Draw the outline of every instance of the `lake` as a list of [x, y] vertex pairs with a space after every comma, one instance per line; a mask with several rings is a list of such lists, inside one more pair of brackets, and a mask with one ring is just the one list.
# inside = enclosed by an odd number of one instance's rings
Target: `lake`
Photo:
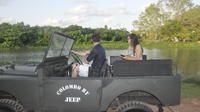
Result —
[[[177, 65], [177, 71], [179, 74], [186, 75], [200, 75], [200, 49], [179, 49], [181, 48], [175, 49], [157, 49], [153, 48], [155, 49], [144, 49], [144, 54], [148, 56], [146, 57], [149, 59], [172, 59], [174, 63], [174, 64], [173, 68], [175, 69]], [[22, 64], [32, 62], [41, 62], [43, 58], [45, 51], [45, 49], [14, 49], [12, 50], [0, 50], [0, 63], [3, 64], [11, 63]], [[116, 56], [122, 54], [126, 54], [127, 50], [118, 50], [115, 49], [111, 50], [107, 50], [106, 52], [108, 60], [110, 56]]]

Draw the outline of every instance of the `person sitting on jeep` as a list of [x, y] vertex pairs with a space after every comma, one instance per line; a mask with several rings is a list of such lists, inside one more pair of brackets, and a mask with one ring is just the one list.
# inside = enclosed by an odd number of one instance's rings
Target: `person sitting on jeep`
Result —
[[[100, 69], [104, 63], [104, 62], [106, 59], [106, 55], [104, 47], [100, 44], [100, 38], [99, 34], [95, 33], [92, 37], [91, 40], [94, 46], [92, 50], [90, 51], [81, 52], [71, 51], [74, 53], [81, 56], [87, 56], [86, 60], [84, 61], [86, 61], [83, 65], [75, 64], [72, 65], [73, 72], [72, 73], [72, 77], [75, 78], [79, 76], [84, 77], [88, 77], [89, 67], [91, 67], [93, 69], [97, 69], [101, 70]], [[89, 64], [89, 62], [90, 62], [93, 61], [92, 65]]]
[[121, 55], [121, 58], [125, 60], [142, 60], [143, 53], [143, 49], [139, 42], [138, 37], [136, 34], [130, 34], [128, 37], [128, 43], [130, 46], [128, 48], [128, 55]]

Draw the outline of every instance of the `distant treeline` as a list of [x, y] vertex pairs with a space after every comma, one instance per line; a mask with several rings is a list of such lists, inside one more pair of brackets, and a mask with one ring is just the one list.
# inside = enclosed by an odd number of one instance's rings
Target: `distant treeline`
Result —
[[154, 41], [158, 42], [162, 41], [169, 42], [190, 42], [200, 40], [200, 6], [196, 6], [192, 1], [193, 0], [158, 0], [158, 2], [156, 3], [151, 4], [142, 12], [137, 20], [133, 22], [133, 26], [134, 26], [136, 30], [134, 32], [138, 34], [142, 37], [143, 40], [148, 41]]
[[4, 23], [0, 24], [0, 48], [11, 48], [30, 47], [38, 47], [47, 46], [49, 38], [52, 32], [56, 31], [64, 33], [69, 36], [76, 38], [76, 42], [79, 43], [86, 43], [90, 42], [91, 35], [94, 33], [99, 33], [102, 39], [102, 41], [114, 41], [112, 42], [119, 41], [126, 41], [126, 38], [129, 32], [125, 29], [113, 29], [109, 28], [106, 26], [103, 28], [98, 28], [94, 29], [90, 28], [84, 28], [80, 26], [76, 25], [72, 25], [65, 28], [48, 26], [35, 26], [31, 27], [30, 25], [26, 25], [22, 22], [20, 23], [14, 24]]

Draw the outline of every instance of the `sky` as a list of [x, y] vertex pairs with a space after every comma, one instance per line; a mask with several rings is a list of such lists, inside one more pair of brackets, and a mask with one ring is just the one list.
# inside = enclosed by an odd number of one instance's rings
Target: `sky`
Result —
[[[47, 25], [54, 26], [67, 27], [67, 26], [76, 24], [85, 27], [97, 28], [106, 26], [113, 28], [125, 28], [129, 31], [133, 29], [132, 22], [137, 19], [139, 15], [149, 4], [157, 2], [159, 0], [0, 0], [0, 23], [7, 22], [14, 24], [15, 23], [24, 21], [23, 22], [32, 26], [38, 25], [43, 26]], [[200, 0], [193, 0], [195, 4], [200, 5]]]

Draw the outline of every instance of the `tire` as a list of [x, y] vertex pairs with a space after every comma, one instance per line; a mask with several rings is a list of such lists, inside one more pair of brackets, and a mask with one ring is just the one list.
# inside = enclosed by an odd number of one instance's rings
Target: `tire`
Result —
[[116, 110], [116, 112], [153, 112], [153, 110], [146, 104], [141, 102], [135, 101], [129, 101], [131, 102], [126, 102], [119, 106]]
[[0, 99], [0, 112], [23, 112], [23, 106], [18, 102], [14, 100], [10, 99]]

